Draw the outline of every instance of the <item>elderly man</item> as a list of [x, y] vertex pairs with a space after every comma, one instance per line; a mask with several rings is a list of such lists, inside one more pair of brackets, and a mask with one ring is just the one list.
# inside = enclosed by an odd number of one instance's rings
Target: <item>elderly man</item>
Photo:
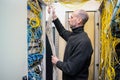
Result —
[[[91, 56], [93, 51], [92, 47], [91, 42], [86, 32], [84, 32], [84, 26], [87, 21], [88, 21], [89, 17], [86, 11], [82, 10], [78, 10], [74, 11], [68, 21], [69, 21], [70, 29], [71, 27], [72, 31], [69, 31], [65, 29], [61, 23], [56, 15], [54, 9], [52, 13], [53, 22], [55, 25], [58, 31], [60, 36], [67, 42], [64, 54], [64, 60], [62, 61], [58, 59], [55, 55], [52, 55], [52, 63], [57, 66], [61, 71], [62, 69], [63, 75], [63, 76], [62, 80], [88, 80], [89, 70], [89, 68], [91, 60]], [[51, 10], [50, 6], [48, 9], [48, 13], [50, 13], [50, 8]]]

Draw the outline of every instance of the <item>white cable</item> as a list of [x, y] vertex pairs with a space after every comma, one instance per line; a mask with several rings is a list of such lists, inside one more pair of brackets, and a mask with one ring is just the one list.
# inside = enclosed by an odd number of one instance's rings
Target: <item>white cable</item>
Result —
[[[49, 15], [47, 24], [46, 28], [46, 32], [48, 37], [48, 39], [50, 43], [51, 48], [53, 55], [57, 56], [56, 55], [56, 51], [55, 46], [53, 40], [53, 35], [52, 22], [52, 7]], [[56, 67], [57, 66], [53, 65], [53, 80], [57, 80], [57, 72]]]

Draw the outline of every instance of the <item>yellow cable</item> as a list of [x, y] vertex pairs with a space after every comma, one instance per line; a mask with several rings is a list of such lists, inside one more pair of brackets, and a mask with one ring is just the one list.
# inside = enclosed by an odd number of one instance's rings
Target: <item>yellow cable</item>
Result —
[[35, 17], [37, 18], [30, 18], [30, 22], [29, 23], [33, 29], [34, 28], [39, 27], [41, 22], [39, 18]]
[[39, 6], [38, 1], [36, 4], [38, 6], [35, 6], [35, 4], [36, 3], [34, 3], [29, 0], [27, 1], [29, 2], [27, 2], [31, 9], [31, 11], [34, 11], [32, 12], [39, 16], [39, 14], [41, 10], [41, 8]]
[[100, 38], [101, 42], [101, 53], [100, 58], [101, 56], [100, 60], [99, 75], [100, 78], [101, 76], [100, 80], [114, 80], [115, 76], [115, 69], [113, 68], [116, 62], [113, 61], [115, 61], [114, 58], [116, 57], [114, 53], [114, 50], [112, 50], [116, 47], [115, 46], [114, 40], [116, 40], [111, 34], [111, 30], [110, 25], [113, 9], [113, 7], [111, 3], [107, 1], [103, 0], [103, 2], [104, 8], [102, 9], [101, 20], [101, 34]]

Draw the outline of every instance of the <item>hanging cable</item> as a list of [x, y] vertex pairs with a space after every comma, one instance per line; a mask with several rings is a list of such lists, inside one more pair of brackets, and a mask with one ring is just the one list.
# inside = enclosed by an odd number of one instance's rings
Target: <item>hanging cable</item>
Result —
[[[53, 55], [56, 55], [56, 51], [53, 39], [53, 33], [52, 29], [53, 31], [52, 26], [52, 9], [53, 9], [52, 7], [48, 18], [46, 29], [46, 33], [48, 37], [48, 41], [49, 40], [52, 51]], [[53, 65], [53, 80], [57, 80], [57, 70], [55, 65]], [[48, 6], [52, 6], [52, 2], [51, 0], [48, 4]]]

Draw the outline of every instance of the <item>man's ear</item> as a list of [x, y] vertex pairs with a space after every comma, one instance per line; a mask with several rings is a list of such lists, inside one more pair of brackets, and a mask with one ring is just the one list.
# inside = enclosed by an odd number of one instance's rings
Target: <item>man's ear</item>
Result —
[[77, 22], [78, 20], [78, 24], [81, 24], [82, 23], [82, 19], [80, 18], [78, 18]]

